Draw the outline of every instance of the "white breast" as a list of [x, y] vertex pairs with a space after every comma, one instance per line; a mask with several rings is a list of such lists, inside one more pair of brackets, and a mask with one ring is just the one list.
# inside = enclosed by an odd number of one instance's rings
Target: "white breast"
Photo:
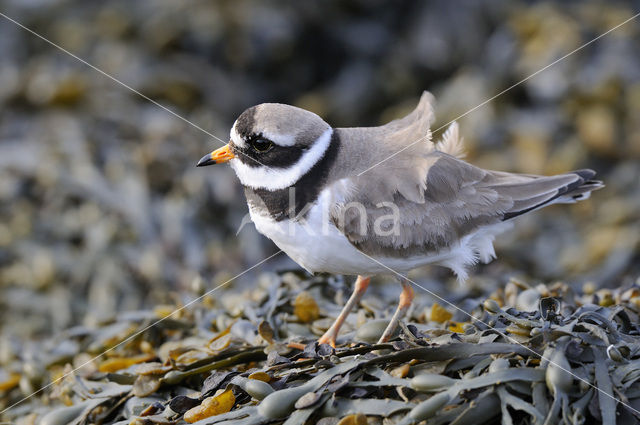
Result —
[[320, 195], [318, 201], [310, 208], [305, 219], [297, 221], [286, 219], [279, 222], [250, 208], [251, 217], [258, 231], [269, 238], [298, 264], [310, 272], [325, 272], [341, 274], [369, 274], [373, 269], [377, 269], [376, 264], [358, 251], [334, 225], [329, 218], [329, 210], [333, 196], [329, 190], [323, 190]]

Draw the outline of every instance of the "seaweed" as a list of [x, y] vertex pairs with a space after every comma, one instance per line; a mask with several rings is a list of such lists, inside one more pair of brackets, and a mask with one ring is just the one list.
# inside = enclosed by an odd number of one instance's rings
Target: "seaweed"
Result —
[[[594, 420], [614, 424], [620, 417], [640, 419], [640, 414], [634, 407], [640, 400], [640, 336], [637, 327], [640, 312], [630, 297], [638, 291], [636, 286], [612, 291], [616, 305], [598, 305], [590, 295], [571, 295], [565, 286], [537, 287], [538, 309], [520, 312], [498, 293], [465, 304], [474, 306], [465, 322], [454, 322], [445, 305], [424, 307], [435, 314], [411, 314], [394, 340], [383, 344], [370, 344], [371, 336], [384, 327], [370, 320], [356, 332], [340, 336], [343, 343], [334, 348], [308, 338], [323, 331], [322, 326], [339, 307], [323, 290], [318, 277], [294, 282], [286, 274], [273, 281], [262, 296], [245, 303], [243, 314], [232, 316], [238, 305], [224, 305], [214, 311], [226, 320], [211, 320], [207, 327], [197, 323], [211, 308], [209, 300], [202, 300], [173, 321], [161, 321], [152, 333], [147, 327], [157, 316], [142, 313], [121, 315], [115, 322], [76, 332], [65, 332], [52, 338], [64, 346], [64, 356], [51, 360], [57, 352], [44, 340], [38, 382], [51, 385], [3, 415], [5, 420], [20, 421], [26, 407], [40, 418], [41, 424], [87, 423], [172, 424], [184, 423], [241, 425], [334, 423], [329, 418], [355, 424], [367, 418], [383, 418], [388, 424], [483, 424], [499, 420], [505, 424], [587, 423]], [[1, 371], [4, 406], [20, 401], [27, 363], [13, 362]], [[316, 304], [316, 319], [298, 318], [293, 307], [300, 298]], [[72, 366], [91, 356], [99, 347], [112, 349], [75, 370]], [[364, 306], [354, 315], [365, 318], [372, 313]], [[331, 285], [347, 292], [347, 283], [333, 281]], [[315, 291], [313, 296], [299, 296], [306, 291]]]

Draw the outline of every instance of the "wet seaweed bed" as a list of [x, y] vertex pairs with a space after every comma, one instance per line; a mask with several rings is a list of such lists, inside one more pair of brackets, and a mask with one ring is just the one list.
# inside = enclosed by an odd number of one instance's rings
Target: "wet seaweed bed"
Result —
[[640, 418], [640, 349], [640, 284], [613, 291], [586, 285], [578, 295], [563, 283], [533, 286], [514, 280], [488, 298], [463, 297], [452, 305], [433, 303], [415, 306], [390, 343], [376, 344], [394, 303], [366, 297], [347, 322], [336, 348], [313, 342], [328, 327], [350, 289], [342, 278], [308, 277], [291, 273], [262, 275], [255, 288], [242, 294], [210, 294], [145, 311], [122, 313], [115, 320], [92, 327], [75, 327], [39, 344], [36, 350], [10, 355], [3, 353], [0, 371], [0, 405], [3, 410], [50, 382], [44, 390], [4, 412], [3, 420], [18, 424], [177, 424], [181, 423], [254, 425], [261, 424], [477, 424], [488, 423], [520, 424], [588, 423], [633, 423]]

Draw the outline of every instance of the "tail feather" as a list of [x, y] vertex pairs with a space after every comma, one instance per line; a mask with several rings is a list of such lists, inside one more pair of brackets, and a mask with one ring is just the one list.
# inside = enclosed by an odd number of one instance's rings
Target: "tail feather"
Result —
[[[592, 191], [604, 187], [602, 181], [592, 179], [596, 175], [595, 171], [588, 169], [583, 169], [574, 171], [561, 176], [565, 177], [572, 176], [578, 176], [569, 183], [555, 188], [551, 191], [539, 192], [523, 199], [515, 200], [512, 209], [504, 213], [503, 220], [508, 220], [534, 210], [542, 208], [546, 206], [558, 203], [572, 203], [589, 198]], [[546, 179], [552, 179], [545, 177], [532, 178], [531, 185], [539, 185], [546, 188], [544, 183]]]

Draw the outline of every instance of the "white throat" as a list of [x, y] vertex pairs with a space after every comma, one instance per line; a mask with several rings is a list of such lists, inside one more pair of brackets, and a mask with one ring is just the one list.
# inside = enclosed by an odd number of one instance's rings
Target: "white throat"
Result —
[[245, 164], [236, 157], [229, 162], [243, 185], [256, 189], [278, 190], [286, 188], [291, 186], [295, 183], [313, 167], [323, 157], [329, 146], [331, 139], [333, 129], [329, 128], [314, 142], [310, 149], [303, 154], [298, 162], [291, 167], [282, 169], [263, 166], [253, 167]]

